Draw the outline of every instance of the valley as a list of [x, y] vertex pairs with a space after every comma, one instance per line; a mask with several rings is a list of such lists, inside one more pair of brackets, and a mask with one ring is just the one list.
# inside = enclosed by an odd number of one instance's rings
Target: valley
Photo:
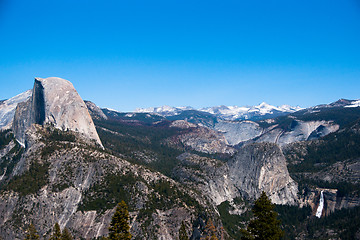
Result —
[[[134, 112], [126, 113], [99, 107], [93, 102], [83, 100], [69, 81], [58, 78], [35, 78], [33, 89], [0, 103], [0, 236], [6, 239], [22, 239], [29, 224], [33, 223], [42, 238], [47, 239], [54, 224], [58, 222], [61, 228], [67, 227], [77, 239], [96, 239], [108, 235], [108, 227], [117, 203], [123, 200], [129, 205], [131, 233], [134, 239], [177, 239], [180, 226], [183, 220], [190, 239], [199, 239], [206, 234], [205, 225], [211, 219], [220, 239], [241, 239], [240, 229], [245, 227], [252, 216], [251, 209], [253, 202], [264, 191], [274, 204], [285, 231], [284, 239], [360, 239], [359, 215], [360, 205], [360, 110], [356, 100], [340, 100], [336, 102], [304, 109], [288, 106], [274, 107], [265, 103], [252, 107], [215, 107], [198, 110], [190, 107], [177, 108], [169, 107], [138, 109]], [[321, 196], [323, 200], [321, 210], [317, 213]]]

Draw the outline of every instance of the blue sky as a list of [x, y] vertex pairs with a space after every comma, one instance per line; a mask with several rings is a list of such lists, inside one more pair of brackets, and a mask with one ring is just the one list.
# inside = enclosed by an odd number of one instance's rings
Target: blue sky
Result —
[[57, 76], [71, 81], [84, 100], [90, 100], [102, 107], [107, 107], [129, 112], [135, 108], [166, 105], [202, 107], [220, 105], [256, 105], [263, 101], [273, 105], [291, 104], [305, 107], [334, 101], [340, 98], [360, 99], [360, 0], [244, 1], [185, 1], [139, 1], [135, 0], [123, 1], [52, 1], [0, 0], [0, 99], [6, 99], [33, 87], [33, 77], [44, 77]]

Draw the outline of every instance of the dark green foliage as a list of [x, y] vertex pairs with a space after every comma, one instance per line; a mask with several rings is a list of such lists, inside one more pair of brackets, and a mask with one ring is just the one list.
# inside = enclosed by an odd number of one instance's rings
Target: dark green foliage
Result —
[[[154, 125], [132, 124], [116, 121], [93, 121], [95, 122], [99, 136], [103, 144], [107, 149], [111, 150], [113, 154], [121, 154], [121, 156], [125, 156], [129, 161], [144, 165], [154, 170], [159, 171], [168, 176], [170, 176], [173, 168], [180, 162], [175, 158], [183, 152], [163, 144], [163, 140], [177, 134], [182, 130], [175, 128], [170, 128], [166, 125]], [[137, 156], [137, 152], [146, 153], [154, 156], [153, 161], [143, 161], [143, 158]], [[113, 131], [111, 132], [104, 130], [104, 128]], [[113, 132], [119, 133], [115, 135]]]
[[26, 233], [25, 240], [36, 240], [40, 239], [39, 234], [38, 236], [37, 231], [34, 225], [32, 223], [28, 226], [30, 227], [28, 228]]
[[131, 113], [131, 117], [127, 115], [129, 113], [117, 112], [106, 109], [102, 109], [102, 110], [107, 117], [112, 121], [132, 122], [136, 121], [137, 122], [145, 124], [150, 124], [161, 121], [165, 120], [165, 118], [156, 114], [142, 113]]
[[42, 159], [46, 159], [52, 154], [57, 151], [62, 149], [66, 147], [65, 146], [64, 144], [61, 144], [49, 142], [41, 149], [41, 155]]
[[317, 109], [317, 111], [308, 112], [306, 109], [301, 111], [296, 112], [291, 114], [291, 116], [295, 116], [298, 119], [304, 121], [318, 121], [316, 120], [333, 121], [341, 126], [339, 127], [344, 127], [348, 125], [349, 124], [351, 124], [360, 118], [360, 108], [351, 108], [337, 107], [334, 107], [330, 108], [321, 108]]
[[262, 192], [261, 196], [255, 201], [252, 211], [254, 215], [254, 219], [249, 222], [247, 229], [242, 231], [243, 235], [242, 239], [268, 240], [274, 240], [279, 239], [283, 236], [283, 232], [280, 228], [280, 222], [277, 218], [278, 213], [274, 211], [274, 207], [270, 200], [267, 196], [265, 192]]
[[13, 190], [23, 195], [33, 194], [39, 191], [42, 187], [46, 185], [48, 181], [48, 175], [49, 163], [44, 163], [42, 164], [36, 161], [34, 161], [30, 166], [29, 170], [25, 172], [21, 175], [19, 176], [15, 176], [9, 183], [6, 187], [7, 190]]
[[184, 221], [182, 221], [181, 224], [181, 226], [179, 230], [179, 240], [189, 240], [189, 238], [187, 234], [186, 227]]
[[222, 222], [222, 223], [227, 233], [234, 239], [240, 239], [240, 228], [243, 227], [245, 222], [249, 221], [252, 216], [252, 215], [251, 211], [247, 211], [241, 215], [233, 215], [228, 212], [232, 210], [230, 205], [228, 201], [223, 202], [217, 206]]
[[306, 178], [299, 174], [292, 174], [293, 179], [300, 184], [299, 185], [298, 187], [300, 191], [302, 191], [306, 192], [308, 188], [316, 188], [316, 187], [320, 188], [337, 189], [337, 197], [342, 197], [346, 196], [350, 194], [360, 194], [360, 184], [358, 183], [353, 183], [344, 181], [336, 182], [330, 182], [317, 179], [312, 179]]
[[175, 186], [172, 186], [168, 181], [162, 180], [150, 186], [155, 190], [150, 195], [145, 207], [139, 211], [138, 219], [142, 219], [147, 220], [145, 225], [150, 223], [148, 221], [151, 217], [153, 212], [157, 209], [166, 210], [175, 206], [179, 206], [181, 202], [181, 204], [185, 203], [187, 207], [192, 207], [198, 212], [204, 211], [203, 207], [192, 197], [188, 194], [181, 191]]
[[142, 181], [142, 179], [130, 173], [125, 175], [115, 174], [110, 174], [105, 176], [103, 180], [99, 183], [93, 185], [84, 196], [85, 196], [82, 202], [79, 206], [78, 209], [82, 211], [99, 210], [100, 211], [113, 208], [116, 203], [122, 201], [131, 202], [131, 190], [134, 185], [137, 181]]
[[61, 235], [61, 240], [73, 240], [73, 237], [69, 230], [65, 227], [62, 232]]
[[60, 227], [58, 223], [57, 222], [54, 226], [54, 228], [51, 236], [49, 240], [61, 240], [61, 231]]
[[307, 173], [316, 173], [325, 169], [335, 163], [340, 162], [344, 162], [352, 159], [356, 159], [360, 158], [360, 135], [358, 131], [360, 128], [360, 122], [359, 120], [347, 127], [334, 133], [328, 135], [319, 140], [317, 140], [305, 143], [297, 143], [291, 146], [293, 147], [284, 152], [288, 162], [288, 169], [291, 176], [295, 181], [299, 183], [299, 189], [304, 191], [308, 187], [316, 187], [338, 189], [338, 196], [340, 197], [345, 196], [351, 193], [360, 194], [360, 183], [353, 183], [341, 178], [335, 178], [333, 182], [323, 181], [312, 177]]
[[130, 240], [132, 236], [130, 232], [130, 228], [129, 223], [128, 223], [130, 219], [126, 203], [122, 200], [118, 205], [114, 214], [111, 221], [109, 229], [109, 237], [107, 237], [111, 240]]
[[[289, 164], [288, 168], [290, 172], [316, 172], [336, 162], [352, 159], [359, 158], [360, 156], [360, 135], [349, 129], [337, 132], [328, 135], [324, 137], [321, 141], [317, 141], [316, 144], [311, 144], [311, 142], [308, 144], [306, 149], [307, 153], [305, 156], [298, 156], [304, 158], [300, 164]], [[293, 152], [291, 153], [298, 154], [297, 152]]]
[[338, 239], [349, 240], [356, 239], [356, 234], [360, 228], [360, 207], [338, 210], [327, 216], [320, 218], [310, 217], [311, 213], [310, 207], [302, 208], [298, 208], [294, 206], [276, 206], [276, 209], [279, 213], [279, 217], [282, 222], [282, 227], [284, 228], [285, 232], [283, 239], [289, 240], [299, 238], [299, 232], [302, 236], [301, 239], [318, 239], [320, 235], [322, 239]]
[[296, 235], [297, 235], [301, 225], [306, 221], [308, 220], [311, 215], [311, 209], [309, 206], [301, 208], [297, 206], [281, 205], [275, 205], [275, 211], [279, 214], [278, 216], [281, 222], [281, 226], [284, 231], [284, 235], [283, 239], [295, 239]]
[[13, 138], [13, 135], [10, 130], [6, 130], [4, 131], [0, 131], [0, 150], [4, 148], [7, 144], [8, 145]]
[[158, 209], [162, 209], [164, 210], [174, 206], [178, 205], [180, 201], [185, 203], [188, 207], [193, 207], [198, 211], [203, 211], [202, 207], [196, 200], [186, 193], [183, 192], [179, 190], [176, 186], [172, 186], [169, 181], [162, 180], [158, 182], [153, 186], [155, 192], [156, 192], [161, 196], [153, 198], [153, 200], [152, 204]]
[[54, 184], [52, 187], [52, 190], [55, 192], [60, 192], [66, 189], [67, 188], [68, 188], [71, 186], [67, 183], [56, 183], [58, 184]]
[[217, 123], [217, 117], [212, 114], [205, 112], [193, 110], [182, 111], [179, 115], [169, 116], [166, 118], [171, 121], [178, 120], [188, 119], [187, 120], [187, 121], [195, 124], [201, 124], [205, 126], [212, 127]]
[[46, 137], [47, 141], [61, 141], [74, 142], [76, 141], [76, 137], [69, 131], [63, 131], [53, 127], [47, 127], [47, 135]]
[[322, 231], [325, 229], [334, 229], [337, 233], [338, 237], [341, 239], [356, 239], [356, 234], [360, 229], [360, 207], [356, 207], [354, 208], [344, 209], [337, 211], [326, 217], [318, 219], [313, 219], [309, 222], [307, 227], [310, 232]]

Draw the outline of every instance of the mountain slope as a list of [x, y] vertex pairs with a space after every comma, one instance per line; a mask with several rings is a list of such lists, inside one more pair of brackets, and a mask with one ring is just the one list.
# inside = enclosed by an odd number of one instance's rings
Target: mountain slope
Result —
[[[22, 173], [7, 173], [6, 178], [2, 179], [0, 199], [0, 234], [7, 239], [21, 238], [25, 233], [19, 229], [26, 229], [28, 223], [33, 221], [41, 236], [48, 236], [49, 231], [57, 221], [63, 229], [66, 225], [76, 237], [92, 238], [107, 234], [109, 224], [117, 202], [124, 200], [129, 204], [133, 236], [143, 238], [162, 237], [168, 239], [174, 239], [176, 235], [175, 227], [180, 226], [181, 221], [189, 222], [191, 218], [196, 218], [196, 210], [201, 210], [199, 203], [194, 198], [195, 194], [188, 189], [186, 191], [177, 183], [163, 175], [133, 164], [105, 152], [100, 148], [95, 148], [87, 143], [81, 136], [72, 135], [72, 132], [60, 132], [56, 128], [33, 125], [28, 131], [28, 140], [31, 144], [25, 151], [20, 160], [12, 163], [16, 165], [15, 169], [20, 169]], [[180, 215], [177, 219], [168, 217], [174, 215]], [[162, 228], [157, 228], [158, 223]]]

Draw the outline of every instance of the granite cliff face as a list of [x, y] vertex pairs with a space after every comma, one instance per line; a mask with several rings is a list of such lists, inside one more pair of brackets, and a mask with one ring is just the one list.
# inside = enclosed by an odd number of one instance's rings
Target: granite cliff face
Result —
[[219, 160], [202, 157], [192, 154], [187, 153], [180, 156], [181, 164], [175, 169], [174, 174], [181, 182], [199, 190], [213, 202], [216, 206], [225, 201], [231, 201], [236, 197], [240, 196], [249, 199], [254, 199], [260, 196], [261, 192], [264, 191], [268, 194], [273, 203], [296, 205], [298, 204], [298, 198], [297, 194], [298, 190], [296, 182], [290, 177], [286, 166], [285, 158], [280, 149], [277, 145], [269, 143], [259, 143], [248, 145], [240, 149], [238, 153], [229, 161], [225, 163]]
[[69, 130], [80, 133], [85, 137], [94, 140], [98, 145], [103, 146], [97, 133], [92, 119], [83, 100], [81, 98], [73, 86], [69, 81], [59, 78], [52, 77], [47, 79], [36, 78], [32, 92], [31, 98], [25, 102], [19, 103], [17, 106], [14, 118], [13, 127], [16, 139], [23, 145], [26, 143], [25, 132], [32, 124], [37, 124], [41, 125], [48, 124], [64, 131]]
[[[307, 121], [293, 120], [285, 129], [277, 124], [270, 125], [269, 127], [261, 127], [258, 123], [251, 121], [239, 121], [235, 122], [225, 121], [221, 121], [215, 124], [215, 129], [224, 135], [230, 145], [245, 144], [253, 142], [268, 142], [275, 143], [281, 146], [284, 146], [291, 143], [299, 141], [304, 141], [316, 139], [328, 135], [329, 133], [336, 132], [340, 126], [332, 121]], [[266, 120], [266, 123], [272, 123], [270, 119]]]
[[340, 195], [338, 189], [318, 188], [308, 189], [306, 193], [302, 193], [302, 196], [299, 201], [301, 207], [306, 206], [310, 206], [312, 210], [312, 215], [314, 216], [317, 209], [319, 205], [320, 200], [320, 196], [321, 190], [323, 193], [324, 203], [324, 207], [321, 213], [321, 217], [328, 216], [335, 211], [340, 210], [346, 208], [352, 208], [356, 207], [360, 205], [360, 201], [359, 196], [355, 195], [351, 195], [343, 196]]
[[229, 163], [229, 176], [233, 183], [238, 187], [242, 194], [246, 195], [251, 198], [255, 198], [259, 197], [262, 191], [265, 191], [273, 202], [277, 204], [297, 204], [297, 193], [298, 191], [296, 182], [291, 179], [286, 164], [286, 160], [281, 150], [277, 145], [269, 143], [258, 143], [244, 146], [239, 151]]
[[197, 151], [212, 154], [219, 153], [233, 155], [236, 151], [232, 147], [228, 146], [228, 143], [223, 135], [214, 130], [181, 120], [178, 120], [171, 123], [170, 127], [174, 127], [188, 130], [184, 132], [167, 140], [168, 143], [175, 145], [181, 145], [187, 148]]
[[103, 119], [107, 120], [108, 118], [100, 108], [94, 103], [90, 101], [85, 101], [85, 103], [88, 109], [90, 114], [93, 119]]

